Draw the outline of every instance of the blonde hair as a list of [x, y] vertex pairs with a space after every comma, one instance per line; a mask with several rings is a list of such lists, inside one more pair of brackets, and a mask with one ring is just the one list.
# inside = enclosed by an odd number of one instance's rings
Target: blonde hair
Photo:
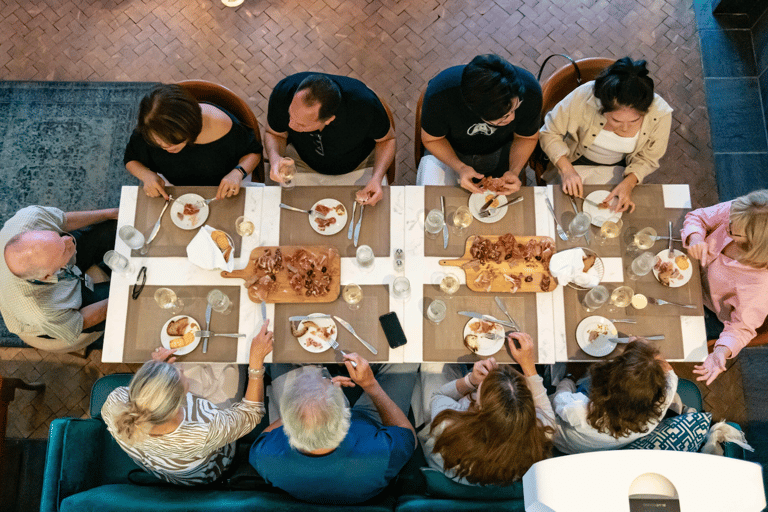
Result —
[[116, 418], [117, 435], [127, 440], [131, 439], [135, 434], [144, 435], [151, 427], [162, 424], [173, 418], [183, 403], [186, 391], [179, 369], [168, 363], [157, 361], [147, 361], [137, 372], [132, 379], [129, 386], [129, 398], [124, 410]]
[[747, 240], [747, 247], [743, 255], [739, 258], [739, 262], [752, 267], [761, 269], [768, 268], [768, 190], [758, 190], [736, 199], [731, 203], [730, 217], [734, 230], [742, 232]]

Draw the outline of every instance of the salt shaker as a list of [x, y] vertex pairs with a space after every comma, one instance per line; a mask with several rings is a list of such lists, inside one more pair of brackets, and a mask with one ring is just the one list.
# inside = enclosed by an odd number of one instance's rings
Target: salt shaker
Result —
[[395, 254], [394, 263], [394, 267], [395, 271], [400, 272], [404, 272], [404, 251], [401, 249], [396, 249]]

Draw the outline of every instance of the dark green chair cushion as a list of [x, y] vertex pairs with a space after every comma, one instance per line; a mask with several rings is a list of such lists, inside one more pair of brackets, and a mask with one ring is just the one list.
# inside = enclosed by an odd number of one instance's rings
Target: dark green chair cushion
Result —
[[443, 472], [430, 468], [421, 468], [422, 473], [426, 479], [426, 491], [429, 496], [441, 498], [472, 500], [498, 500], [523, 499], [523, 489], [522, 482], [519, 481], [507, 486], [477, 486], [460, 484], [445, 476]]
[[398, 512], [525, 512], [524, 499], [504, 500], [492, 501], [445, 499], [411, 495], [401, 496], [395, 510]]
[[702, 411], [702, 397], [699, 389], [694, 382], [683, 378], [679, 378], [678, 381], [677, 393], [679, 394], [684, 405], [694, 408], [698, 411]]

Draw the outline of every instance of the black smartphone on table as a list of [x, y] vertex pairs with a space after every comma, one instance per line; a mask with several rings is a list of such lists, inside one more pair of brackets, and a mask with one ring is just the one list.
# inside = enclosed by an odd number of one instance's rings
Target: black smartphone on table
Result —
[[390, 347], [394, 349], [406, 344], [407, 340], [399, 320], [395, 312], [389, 312], [379, 317], [380, 322]]

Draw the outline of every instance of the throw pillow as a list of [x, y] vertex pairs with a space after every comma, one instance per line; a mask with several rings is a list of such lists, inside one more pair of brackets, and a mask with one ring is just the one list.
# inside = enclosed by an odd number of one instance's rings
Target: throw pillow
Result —
[[704, 443], [709, 429], [712, 417], [711, 413], [701, 413], [697, 412], [680, 415], [663, 420], [659, 424], [651, 433], [627, 445], [624, 449], [654, 449], [697, 452]]

